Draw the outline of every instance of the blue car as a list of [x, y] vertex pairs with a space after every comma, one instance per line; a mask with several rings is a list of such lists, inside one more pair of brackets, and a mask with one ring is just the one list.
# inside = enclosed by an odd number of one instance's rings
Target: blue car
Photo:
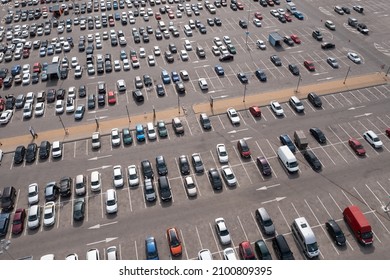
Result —
[[169, 75], [167, 71], [166, 70], [162, 70], [161, 75], [162, 80], [164, 84], [170, 84], [171, 80]]
[[178, 73], [176, 71], [172, 71], [171, 74], [172, 81], [175, 83], [180, 81], [180, 77]]
[[218, 76], [223, 76], [224, 74], [224, 70], [221, 65], [216, 65], [214, 69]]
[[20, 74], [21, 68], [21, 66], [20, 65], [16, 65], [14, 66], [13, 66], [11, 70], [11, 74], [12, 76], [16, 76], [16, 75]]
[[287, 145], [292, 152], [294, 153], [296, 152], [296, 148], [291, 139], [287, 134], [283, 134], [285, 135], [280, 135], [280, 137], [279, 138], [282, 144], [283, 145]]
[[136, 124], [136, 135], [137, 141], [141, 142], [145, 141], [145, 137], [143, 125], [142, 124], [138, 124], [137, 126]]
[[295, 11], [294, 14], [295, 17], [300, 20], [304, 20], [304, 18], [303, 14], [299, 11]]
[[154, 237], [147, 237], [145, 240], [146, 260], [159, 260], [158, 250], [157, 248], [157, 244]]
[[119, 21], [120, 19], [120, 14], [117, 12], [115, 12], [114, 17], [116, 21]]

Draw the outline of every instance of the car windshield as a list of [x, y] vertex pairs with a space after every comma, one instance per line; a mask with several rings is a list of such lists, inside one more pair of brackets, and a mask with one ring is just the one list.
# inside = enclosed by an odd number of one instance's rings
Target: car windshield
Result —
[[307, 244], [308, 253], [309, 252], [314, 252], [318, 250], [318, 245], [316, 241], [315, 243], [309, 244]]
[[179, 246], [180, 244], [180, 243], [177, 238], [176, 236], [172, 236], [171, 243], [172, 246], [175, 247]]
[[49, 211], [51, 212], [45, 212], [44, 217], [46, 219], [52, 218], [53, 216], [53, 212]]
[[29, 215], [28, 220], [29, 221], [35, 221], [37, 219], [37, 215]]
[[372, 239], [373, 237], [373, 233], [371, 232], [363, 232], [361, 236], [362, 236], [362, 239]]
[[375, 142], [379, 142], [380, 141], [378, 137], [374, 137], [376, 138], [373, 138], [374, 143]]
[[229, 235], [229, 231], [226, 229], [221, 231], [220, 232], [221, 237], [222, 236], [226, 236]]
[[107, 202], [107, 206], [112, 206], [116, 204], [115, 200], [108, 200]]
[[31, 197], [33, 197], [37, 195], [36, 191], [31, 191], [33, 192], [29, 192], [28, 196]]

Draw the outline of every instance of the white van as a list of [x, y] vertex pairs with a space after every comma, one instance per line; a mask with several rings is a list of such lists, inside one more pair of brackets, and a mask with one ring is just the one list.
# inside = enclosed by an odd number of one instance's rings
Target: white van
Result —
[[53, 64], [58, 64], [60, 60], [59, 56], [53, 56], [52, 61]]
[[159, 22], [158, 20], [158, 25], [159, 29], [163, 32], [163, 31], [167, 30], [165, 23], [161, 20]]
[[287, 2], [286, 9], [286, 10], [290, 12], [290, 13], [294, 13], [295, 10], [296, 12], [296, 7], [294, 3], [293, 2], [289, 2], [288, 4]]
[[152, 122], [148, 122], [150, 123], [147, 123], [147, 132], [148, 138], [149, 140], [153, 140], [156, 139], [156, 131]]
[[319, 253], [319, 250], [315, 235], [314, 234], [310, 226], [304, 217], [300, 217], [296, 219], [295, 219], [291, 226], [291, 229], [294, 236], [297, 242], [301, 247], [305, 255], [309, 258], [311, 258], [318, 257]]
[[101, 175], [99, 171], [93, 171], [91, 174], [91, 191], [95, 192], [100, 191], [101, 187]]
[[286, 145], [279, 147], [277, 152], [278, 156], [282, 163], [285, 167], [290, 173], [297, 172], [299, 171], [298, 163], [296, 158], [287, 145]]

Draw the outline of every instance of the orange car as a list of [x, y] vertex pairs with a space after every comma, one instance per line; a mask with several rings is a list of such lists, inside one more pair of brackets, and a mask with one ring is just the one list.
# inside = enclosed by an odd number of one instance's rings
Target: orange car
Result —
[[182, 246], [180, 238], [178, 232], [176, 228], [168, 228], [167, 231], [167, 238], [170, 249], [170, 251], [171, 255], [176, 256], [180, 256], [182, 253]]

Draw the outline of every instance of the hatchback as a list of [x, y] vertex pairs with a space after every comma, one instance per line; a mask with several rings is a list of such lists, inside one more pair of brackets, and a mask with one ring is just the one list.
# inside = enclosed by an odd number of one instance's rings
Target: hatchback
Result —
[[260, 110], [259, 106], [252, 106], [248, 108], [250, 109], [249, 110], [253, 117], [261, 117], [261, 108]]
[[239, 244], [239, 250], [240, 256], [242, 260], [256, 260], [256, 257], [253, 249], [249, 241], [244, 241]]
[[271, 175], [272, 171], [270, 166], [268, 162], [265, 157], [264, 157], [261, 156], [256, 159], [256, 163], [258, 167], [263, 175], [267, 176]]
[[157, 247], [157, 243], [154, 237], [150, 236], [145, 239], [145, 251], [146, 259], [149, 260], [159, 260], [159, 256]]
[[251, 152], [247, 143], [245, 140], [246, 139], [240, 139], [237, 143], [237, 148], [241, 156], [241, 157], [245, 158], [249, 158], [251, 156]]
[[324, 134], [319, 128], [313, 127], [314, 128], [310, 128], [310, 131], [309, 129], [311, 135], [321, 144], [325, 144], [326, 142], [326, 138]]
[[310, 102], [315, 107], [322, 107], [322, 102], [320, 98], [316, 93], [312, 92], [310, 93], [309, 93], [307, 97]]
[[356, 154], [360, 156], [365, 156], [366, 152], [362, 145], [357, 139], [352, 138], [348, 140], [348, 143], [349, 145]]
[[325, 224], [325, 226], [331, 238], [332, 238], [336, 245], [341, 246], [345, 246], [346, 244], [346, 239], [344, 234], [340, 227], [336, 221], [332, 219], [329, 219]]
[[174, 228], [168, 228], [166, 234], [167, 232], [167, 237], [168, 243], [170, 250], [171, 255], [176, 256], [180, 256], [182, 253], [182, 246], [178, 231], [177, 229], [173, 227]]

